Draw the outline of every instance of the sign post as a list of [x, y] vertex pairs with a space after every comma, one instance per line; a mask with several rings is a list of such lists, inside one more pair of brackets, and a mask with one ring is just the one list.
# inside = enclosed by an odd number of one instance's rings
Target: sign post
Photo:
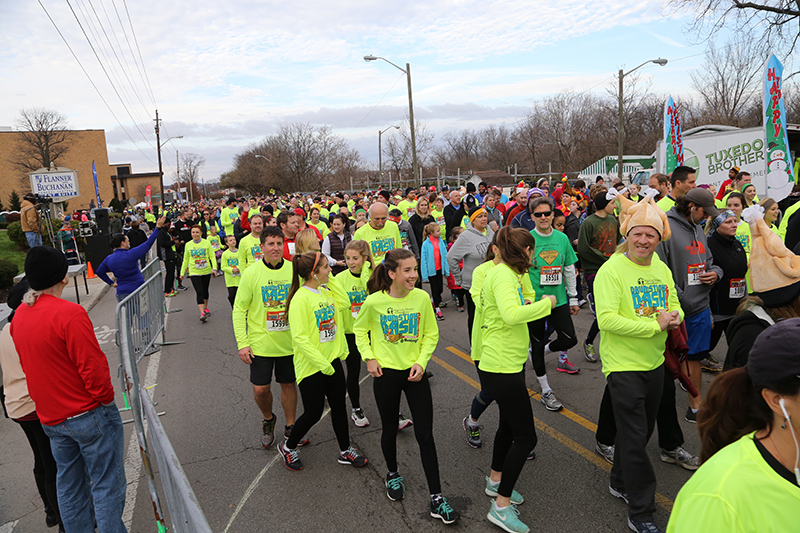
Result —
[[42, 196], [50, 197], [57, 203], [66, 201], [80, 196], [78, 181], [77, 171], [69, 169], [65, 167], [58, 167], [57, 169], [51, 170], [43, 168], [29, 173], [32, 193]]

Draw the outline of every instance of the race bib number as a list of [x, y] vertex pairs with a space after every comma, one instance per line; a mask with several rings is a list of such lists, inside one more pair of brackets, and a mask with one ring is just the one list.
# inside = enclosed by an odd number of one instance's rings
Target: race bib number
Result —
[[688, 285], [691, 286], [701, 285], [702, 283], [699, 277], [705, 273], [705, 263], [701, 263], [699, 264], [692, 264], [688, 265], [687, 269], [688, 281]]
[[335, 322], [333, 318], [321, 322], [319, 327], [320, 335], [320, 343], [331, 342], [335, 340], [337, 328]]
[[203, 270], [207, 268], [208, 266], [208, 261], [205, 259], [196, 259], [194, 263], [194, 268], [198, 270]]
[[363, 304], [362, 302], [357, 302], [359, 303], [352, 303], [351, 306], [351, 313], [353, 318], [357, 318], [358, 315]]
[[233, 277], [237, 277], [241, 276], [241, 272], [239, 271], [235, 271], [237, 272], [231, 272], [230, 276], [231, 275]]
[[734, 299], [738, 299], [743, 298], [746, 294], [746, 286], [745, 279], [741, 278], [737, 279], [731, 279], [730, 281], [729, 298]]
[[255, 246], [251, 248], [251, 253], [253, 256], [255, 262], [262, 260], [264, 255], [261, 247], [259, 246]]
[[216, 241], [212, 241], [211, 243], [212, 249], [217, 250], [220, 248], [220, 243]]
[[288, 244], [287, 242], [287, 246], [289, 254], [293, 256], [295, 255], [295, 243], [291, 242], [289, 242]]
[[416, 212], [415, 208], [407, 208], [407, 217], [412, 217]]
[[437, 223], [441, 226], [445, 226], [446, 224], [446, 222], [444, 216], [438, 216], [440, 217], [436, 217], [436, 223]]
[[542, 266], [540, 270], [540, 286], [554, 286], [562, 284], [562, 266]]
[[267, 312], [266, 326], [268, 332], [275, 332], [288, 331], [289, 327], [286, 315], [284, 311], [276, 311], [274, 312]]

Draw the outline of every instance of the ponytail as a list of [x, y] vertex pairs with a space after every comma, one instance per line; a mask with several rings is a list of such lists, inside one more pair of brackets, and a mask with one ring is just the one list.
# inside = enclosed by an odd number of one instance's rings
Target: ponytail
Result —
[[384, 256], [382, 261], [375, 266], [374, 270], [367, 283], [367, 288], [368, 294], [383, 291], [389, 291], [393, 281], [388, 274], [389, 271], [396, 271], [399, 267], [401, 261], [410, 258], [414, 258], [414, 254], [409, 250], [400, 248], [389, 251]]
[[286, 317], [288, 322], [288, 315], [290, 303], [292, 299], [301, 286], [301, 279], [303, 283], [309, 279], [319, 268], [321, 264], [320, 257], [327, 260], [320, 252], [307, 252], [309, 253], [298, 254], [293, 257], [292, 262], [292, 268], [293, 274], [291, 287], [287, 299], [285, 309]]

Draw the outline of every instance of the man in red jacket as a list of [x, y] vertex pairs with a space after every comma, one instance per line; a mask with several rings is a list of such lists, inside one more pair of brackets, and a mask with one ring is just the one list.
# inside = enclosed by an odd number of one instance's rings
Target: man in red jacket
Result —
[[50, 442], [57, 465], [57, 494], [63, 523], [66, 531], [94, 531], [94, 514], [99, 532], [126, 532], [122, 519], [126, 490], [122, 420], [117, 408], [107, 360], [96, 339], [93, 326], [84, 308], [61, 298], [62, 291], [66, 287], [68, 263], [63, 253], [51, 247], [37, 246], [28, 251], [25, 263], [25, 271], [31, 290], [24, 297], [11, 326], [11, 332], [37, 413]]

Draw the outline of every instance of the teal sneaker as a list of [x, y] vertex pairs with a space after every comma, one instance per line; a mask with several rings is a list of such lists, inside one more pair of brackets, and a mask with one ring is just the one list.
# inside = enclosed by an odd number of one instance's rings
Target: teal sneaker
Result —
[[493, 501], [489, 512], [487, 518], [490, 522], [510, 533], [529, 533], [530, 528], [518, 519], [519, 512], [513, 504], [502, 510], [497, 509], [496, 501]]
[[431, 517], [441, 519], [444, 523], [448, 525], [456, 523], [460, 519], [460, 514], [454, 509], [452, 507], [443, 496], [438, 495], [430, 500], [430, 513]]
[[[498, 496], [497, 490], [499, 486], [499, 482], [496, 484], [492, 482], [488, 476], [485, 477], [486, 483], [485, 493], [489, 496], [494, 497]], [[516, 490], [512, 490], [510, 500], [513, 505], [518, 505], [523, 503], [524, 499], [522, 495], [518, 492]]]

